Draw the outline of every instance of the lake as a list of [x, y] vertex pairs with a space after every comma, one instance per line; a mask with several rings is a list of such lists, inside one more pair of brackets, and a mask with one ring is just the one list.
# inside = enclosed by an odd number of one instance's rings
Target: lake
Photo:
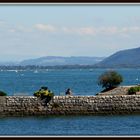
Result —
[[[67, 135], [65, 136], [76, 135], [82, 136], [85, 135], [93, 136], [102, 135], [140, 135], [140, 115], [121, 115], [123, 116], [115, 115], [106, 115], [104, 116], [57, 116], [35, 117], [36, 116], [30, 117], [4, 117], [0, 118], [0, 135], [7, 135], [5, 136], [12, 135], [37, 135], [49, 136], [51, 135], [56, 136]], [[42, 86], [46, 86], [56, 94], [54, 95], [64, 95], [66, 89], [71, 88], [74, 95], [94, 95], [103, 89], [97, 84], [98, 77], [104, 72], [109, 69], [62, 69], [64, 70], [57, 69], [45, 69], [47, 70], [23, 71], [18, 71], [14, 70], [6, 71], [0, 71], [0, 89], [8, 93], [8, 95], [31, 95]], [[114, 69], [122, 75], [124, 80], [121, 85], [132, 85], [140, 83], [140, 69]]]

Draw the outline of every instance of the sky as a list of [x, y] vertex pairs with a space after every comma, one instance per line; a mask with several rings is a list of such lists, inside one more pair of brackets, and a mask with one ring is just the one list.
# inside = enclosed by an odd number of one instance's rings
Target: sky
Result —
[[47, 4], [39, 5], [22, 5], [24, 4], [16, 5], [11, 4], [7, 5], [0, 4], [0, 61], [21, 61], [25, 59], [36, 58], [44, 56], [88, 56], [107, 57], [120, 50], [140, 47], [140, 4], [134, 5], [117, 5], [97, 4], [99, 5], [92, 4], [88, 5], [84, 4], [83, 5], [69, 4], [62, 5], [58, 4], [52, 5]]

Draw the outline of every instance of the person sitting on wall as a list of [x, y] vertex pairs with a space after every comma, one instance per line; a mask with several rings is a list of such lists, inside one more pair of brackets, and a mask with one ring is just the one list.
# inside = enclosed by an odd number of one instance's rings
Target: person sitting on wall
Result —
[[71, 89], [69, 87], [65, 93], [67, 95], [72, 95]]

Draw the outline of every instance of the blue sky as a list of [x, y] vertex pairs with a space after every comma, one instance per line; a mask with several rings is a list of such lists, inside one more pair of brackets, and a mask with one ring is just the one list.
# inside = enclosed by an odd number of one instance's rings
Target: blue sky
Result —
[[0, 61], [20, 61], [24, 59], [32, 58], [36, 58], [44, 56], [103, 56], [105, 57], [110, 55], [117, 51], [125, 49], [135, 48], [140, 46], [140, 5], [94, 5], [96, 4], [88, 5], [59, 5], [0, 5]]

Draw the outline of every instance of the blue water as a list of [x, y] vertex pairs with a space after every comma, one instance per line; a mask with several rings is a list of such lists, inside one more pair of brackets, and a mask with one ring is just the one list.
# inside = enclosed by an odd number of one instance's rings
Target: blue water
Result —
[[[56, 116], [50, 117], [52, 116], [46, 117], [8, 117], [0, 118], [0, 135], [41, 135], [45, 136], [54, 135], [90, 135], [94, 136], [99, 135], [140, 135], [140, 115], [123, 115], [121, 116], [116, 115], [112, 116]], [[53, 69], [51, 70], [25, 71], [0, 71], [0, 89], [8, 93], [8, 95], [33, 95], [34, 91], [38, 90], [42, 86], [47, 86], [57, 95], [62, 95], [68, 87], [72, 89], [74, 95], [94, 95], [102, 89], [97, 85], [97, 80], [100, 75], [108, 69], [71, 69], [57, 70]], [[124, 80], [122, 85], [126, 85], [139, 84], [140, 82], [140, 69], [115, 69], [123, 76]]]
[[[102, 90], [100, 86], [98, 86], [97, 82], [98, 78], [103, 72], [107, 70], [108, 69], [72, 69], [58, 70], [53, 69], [49, 70], [45, 70], [31, 71], [17, 71], [19, 72], [13, 71], [0, 71], [0, 89], [5, 91], [10, 95], [16, 95], [20, 93], [27, 95], [31, 95], [42, 86], [48, 86], [50, 90], [52, 90], [55, 94], [56, 95], [60, 95], [64, 94], [67, 88], [71, 88], [73, 92], [74, 95], [94, 95], [98, 92]], [[123, 76], [124, 80], [122, 84], [123, 85], [129, 85], [136, 84], [140, 83], [140, 69], [115, 69]]]
[[1, 118], [0, 121], [0, 134], [3, 135], [26, 135], [51, 136], [49, 135], [55, 136], [59, 136], [66, 135], [64, 136], [75, 135], [79, 135], [77, 136], [86, 135], [92, 136], [107, 135], [140, 135], [140, 116], [131, 115], [129, 116], [69, 116], [43, 117], [31, 117]]

